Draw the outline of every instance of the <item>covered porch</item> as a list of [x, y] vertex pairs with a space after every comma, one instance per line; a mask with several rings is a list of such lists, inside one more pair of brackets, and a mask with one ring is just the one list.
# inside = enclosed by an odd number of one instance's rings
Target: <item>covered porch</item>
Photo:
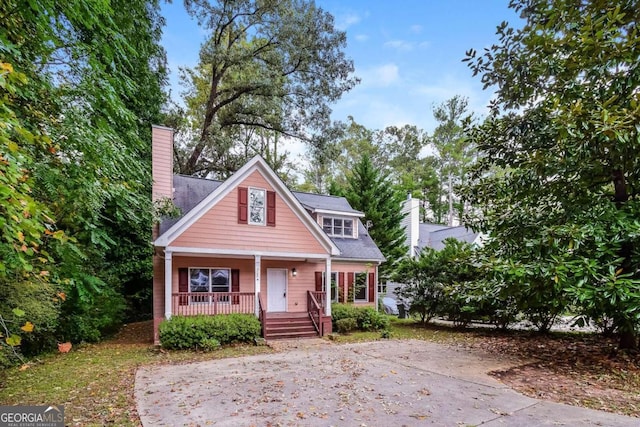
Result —
[[319, 291], [316, 285], [316, 275], [320, 272], [331, 272], [331, 257], [315, 254], [298, 254], [250, 253], [243, 251], [231, 253], [212, 250], [176, 248], [167, 247], [164, 251], [163, 263], [164, 275], [161, 285], [164, 289], [164, 319], [176, 315], [186, 316], [197, 315], [212, 315], [238, 313], [253, 314], [261, 320], [264, 338], [292, 336], [325, 335], [331, 332], [331, 305], [326, 301], [331, 301], [330, 289]]

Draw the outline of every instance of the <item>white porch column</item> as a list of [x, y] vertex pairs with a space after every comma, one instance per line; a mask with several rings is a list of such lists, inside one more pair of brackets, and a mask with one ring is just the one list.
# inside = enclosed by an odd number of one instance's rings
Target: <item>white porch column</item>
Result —
[[260, 314], [259, 311], [259, 294], [261, 287], [260, 283], [261, 269], [261, 255], [254, 255], [254, 273], [255, 281], [254, 279], [255, 307], [255, 314], [258, 318]]
[[172, 313], [172, 251], [165, 251], [165, 270], [164, 274], [165, 297], [165, 318], [170, 320]]
[[325, 282], [326, 284], [325, 289], [326, 293], [325, 300], [326, 301], [325, 308], [325, 316], [331, 316], [331, 290], [332, 286], [331, 281], [331, 259], [329, 256], [326, 260]]

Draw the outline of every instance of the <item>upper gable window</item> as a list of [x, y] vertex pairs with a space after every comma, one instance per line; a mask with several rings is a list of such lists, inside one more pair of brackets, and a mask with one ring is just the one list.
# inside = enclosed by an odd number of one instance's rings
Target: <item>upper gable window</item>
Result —
[[323, 217], [323, 229], [328, 235], [338, 237], [345, 237], [354, 238], [354, 220], [350, 219], [333, 217]]
[[250, 224], [263, 225], [266, 223], [266, 191], [263, 189], [249, 188], [249, 203], [248, 208], [249, 212], [248, 218]]
[[238, 196], [237, 201], [238, 213], [237, 215], [239, 224], [267, 225], [267, 226], [276, 227], [276, 192], [258, 188], [238, 187]]

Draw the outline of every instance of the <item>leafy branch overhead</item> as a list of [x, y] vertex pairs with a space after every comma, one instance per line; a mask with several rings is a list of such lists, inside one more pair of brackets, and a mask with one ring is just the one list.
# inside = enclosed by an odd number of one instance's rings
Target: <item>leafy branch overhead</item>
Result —
[[235, 142], [250, 132], [265, 132], [309, 142], [317, 134], [330, 126], [330, 104], [336, 101], [358, 82], [352, 75], [354, 69], [352, 61], [346, 58], [343, 50], [346, 45], [346, 34], [334, 28], [333, 17], [310, 1], [276, 0], [258, 1], [224, 0], [210, 2], [206, 0], [187, 0], [185, 4], [188, 11], [210, 35], [201, 47], [199, 64], [193, 69], [182, 69], [182, 78], [186, 85], [185, 101], [193, 133], [183, 148], [187, 151], [184, 161], [180, 166], [180, 173], [206, 175], [211, 172], [224, 174], [225, 155]]

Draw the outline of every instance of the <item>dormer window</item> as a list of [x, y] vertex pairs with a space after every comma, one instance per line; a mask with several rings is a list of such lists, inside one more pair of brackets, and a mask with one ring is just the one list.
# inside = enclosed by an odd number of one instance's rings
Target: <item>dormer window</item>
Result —
[[323, 230], [330, 236], [339, 237], [343, 237], [354, 238], [354, 220], [352, 219], [333, 217], [323, 217]]

